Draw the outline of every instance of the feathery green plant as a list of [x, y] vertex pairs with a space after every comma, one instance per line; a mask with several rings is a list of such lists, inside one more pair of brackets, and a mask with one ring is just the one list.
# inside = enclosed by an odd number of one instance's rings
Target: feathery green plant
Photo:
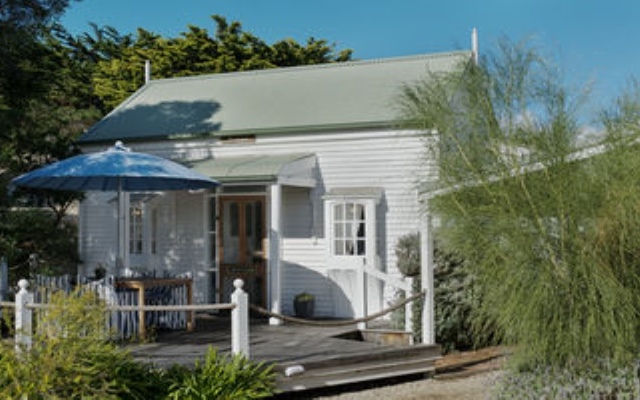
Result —
[[174, 380], [168, 398], [184, 400], [193, 399], [217, 399], [221, 400], [244, 399], [256, 399], [270, 397], [275, 393], [275, 377], [272, 367], [260, 362], [253, 362], [241, 355], [230, 357], [221, 356], [214, 348], [209, 347], [204, 363], [197, 362], [193, 371], [189, 374], [185, 374], [181, 380]]
[[640, 203], [638, 199], [640, 162], [634, 142], [639, 139], [640, 91], [623, 96], [613, 109], [601, 115], [601, 136], [587, 138], [580, 126], [580, 108], [585, 98], [582, 92], [572, 92], [563, 85], [561, 77], [546, 59], [526, 42], [512, 43], [505, 40], [500, 43], [499, 52], [483, 59], [482, 63], [465, 65], [455, 74], [433, 76], [416, 85], [405, 87], [401, 100], [406, 126], [426, 130], [428, 154], [437, 158], [439, 194], [429, 200], [428, 210], [439, 217], [440, 225], [437, 233], [440, 243], [465, 259], [474, 276], [482, 301], [474, 311], [477, 330], [488, 324], [494, 327], [504, 343], [514, 345], [520, 366], [544, 364], [566, 365], [595, 357], [621, 361], [630, 359], [637, 353], [640, 329], [640, 279]]

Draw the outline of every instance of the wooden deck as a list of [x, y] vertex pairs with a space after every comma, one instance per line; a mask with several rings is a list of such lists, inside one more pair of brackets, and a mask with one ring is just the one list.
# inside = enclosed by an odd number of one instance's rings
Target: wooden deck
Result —
[[[290, 393], [325, 387], [331, 387], [418, 374], [431, 376], [435, 371], [435, 363], [440, 357], [439, 346], [421, 345], [399, 347], [340, 338], [358, 330], [355, 325], [339, 327], [313, 327], [298, 325], [270, 326], [263, 318], [251, 321], [250, 336], [250, 359], [275, 364], [278, 388], [281, 393]], [[202, 359], [211, 345], [223, 353], [231, 353], [230, 318], [213, 316], [197, 318], [194, 332], [158, 332], [156, 341], [152, 343], [132, 345], [131, 350], [136, 358], [166, 367], [175, 363], [193, 365], [196, 359]]]

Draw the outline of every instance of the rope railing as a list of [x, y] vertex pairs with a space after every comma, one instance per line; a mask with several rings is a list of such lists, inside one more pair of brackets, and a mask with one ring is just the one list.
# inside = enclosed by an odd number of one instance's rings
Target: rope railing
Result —
[[[314, 326], [325, 326], [329, 327], [344, 326], [367, 322], [377, 319], [398, 309], [413, 301], [423, 297], [427, 293], [423, 291], [405, 299], [394, 305], [371, 315], [365, 317], [354, 319], [334, 321], [321, 320], [313, 320], [298, 318], [273, 312], [262, 307], [253, 304], [249, 305], [252, 310], [266, 316], [276, 318], [288, 322], [305, 325]], [[106, 311], [197, 311], [220, 310], [231, 310], [235, 308], [235, 304], [202, 304], [198, 305], [173, 305], [175, 306], [161, 305], [109, 306], [105, 307]], [[25, 306], [32, 309], [44, 309], [53, 307], [49, 304], [36, 303], [32, 303]], [[0, 307], [15, 307], [15, 303], [11, 302], [1, 301]]]
[[[198, 311], [221, 310], [232, 310], [237, 306], [232, 303], [224, 303], [222, 304], [173, 305], [154, 305], [110, 306], [103, 307], [108, 312], [117, 311]], [[30, 303], [25, 305], [26, 308], [33, 309], [49, 309], [54, 308], [57, 306], [46, 303]], [[0, 304], [0, 308], [14, 308], [16, 303], [3, 301]]]
[[403, 300], [397, 304], [373, 314], [365, 317], [354, 319], [336, 321], [316, 320], [303, 319], [272, 312], [262, 307], [251, 304], [250, 308], [254, 311], [264, 315], [282, 320], [282, 321], [305, 325], [320, 327], [335, 327], [351, 325], [367, 322], [374, 320], [392, 312], [406, 305], [407, 304], [425, 296], [426, 292], [425, 290]]
[[[107, 312], [120, 311], [139, 311], [141, 320], [139, 327], [139, 336], [142, 338], [146, 337], [146, 330], [142, 329], [144, 320], [144, 311], [186, 311], [207, 310], [231, 310], [231, 346], [232, 354], [241, 354], [249, 358], [249, 318], [248, 295], [242, 289], [244, 282], [238, 278], [234, 282], [235, 291], [231, 294], [230, 303], [216, 304], [205, 304], [195, 305], [191, 304], [181, 305], [110, 305], [104, 306], [90, 305], [86, 308], [97, 307]], [[34, 303], [34, 295], [27, 290], [28, 282], [23, 279], [18, 282], [20, 289], [16, 295], [15, 302], [0, 302], [1, 307], [14, 307], [15, 313], [15, 343], [26, 348], [31, 348], [33, 338], [34, 318], [35, 310], [45, 310], [58, 307], [59, 305], [40, 303]], [[187, 322], [187, 329], [191, 330], [189, 324], [195, 321]]]

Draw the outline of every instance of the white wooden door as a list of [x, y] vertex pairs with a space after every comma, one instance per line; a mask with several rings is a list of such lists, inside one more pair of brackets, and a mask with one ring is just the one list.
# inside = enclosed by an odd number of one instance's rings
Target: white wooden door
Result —
[[[374, 267], [377, 251], [376, 245], [375, 212], [375, 201], [371, 199], [336, 199], [325, 202], [325, 213], [328, 217], [326, 236], [328, 241], [330, 269], [328, 273], [329, 277], [334, 283], [336, 292], [334, 296], [334, 312], [336, 317], [364, 317], [367, 312], [367, 280], [365, 269]], [[348, 298], [348, 302], [341, 300]]]

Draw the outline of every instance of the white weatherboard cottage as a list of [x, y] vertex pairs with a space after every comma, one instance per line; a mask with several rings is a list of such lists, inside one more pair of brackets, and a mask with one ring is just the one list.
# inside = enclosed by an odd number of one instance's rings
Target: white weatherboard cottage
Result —
[[[222, 183], [216, 191], [145, 193], [129, 193], [125, 238], [129, 248], [121, 270], [116, 271], [116, 205], [114, 193], [89, 193], [80, 208], [80, 251], [85, 273], [90, 274], [100, 265], [120, 274], [142, 271], [190, 272], [195, 276], [195, 302], [227, 302], [236, 277], [244, 279], [252, 301], [275, 312], [293, 315], [293, 298], [302, 291], [314, 294], [316, 317], [359, 317], [382, 310], [395, 298], [397, 288], [390, 283], [403, 280], [396, 267], [395, 247], [400, 236], [423, 230], [423, 252], [428, 252], [428, 237], [416, 182], [435, 173], [426, 159], [421, 132], [401, 130], [396, 126], [398, 97], [402, 86], [427, 77], [429, 72], [449, 72], [472, 60], [472, 53], [464, 51], [420, 56], [211, 75], [150, 81], [82, 136], [79, 142], [85, 152], [102, 150], [120, 140], [137, 152], [146, 152], [182, 162]], [[433, 326], [424, 328], [426, 343], [433, 343]], [[432, 300], [426, 321], [432, 321]]]

